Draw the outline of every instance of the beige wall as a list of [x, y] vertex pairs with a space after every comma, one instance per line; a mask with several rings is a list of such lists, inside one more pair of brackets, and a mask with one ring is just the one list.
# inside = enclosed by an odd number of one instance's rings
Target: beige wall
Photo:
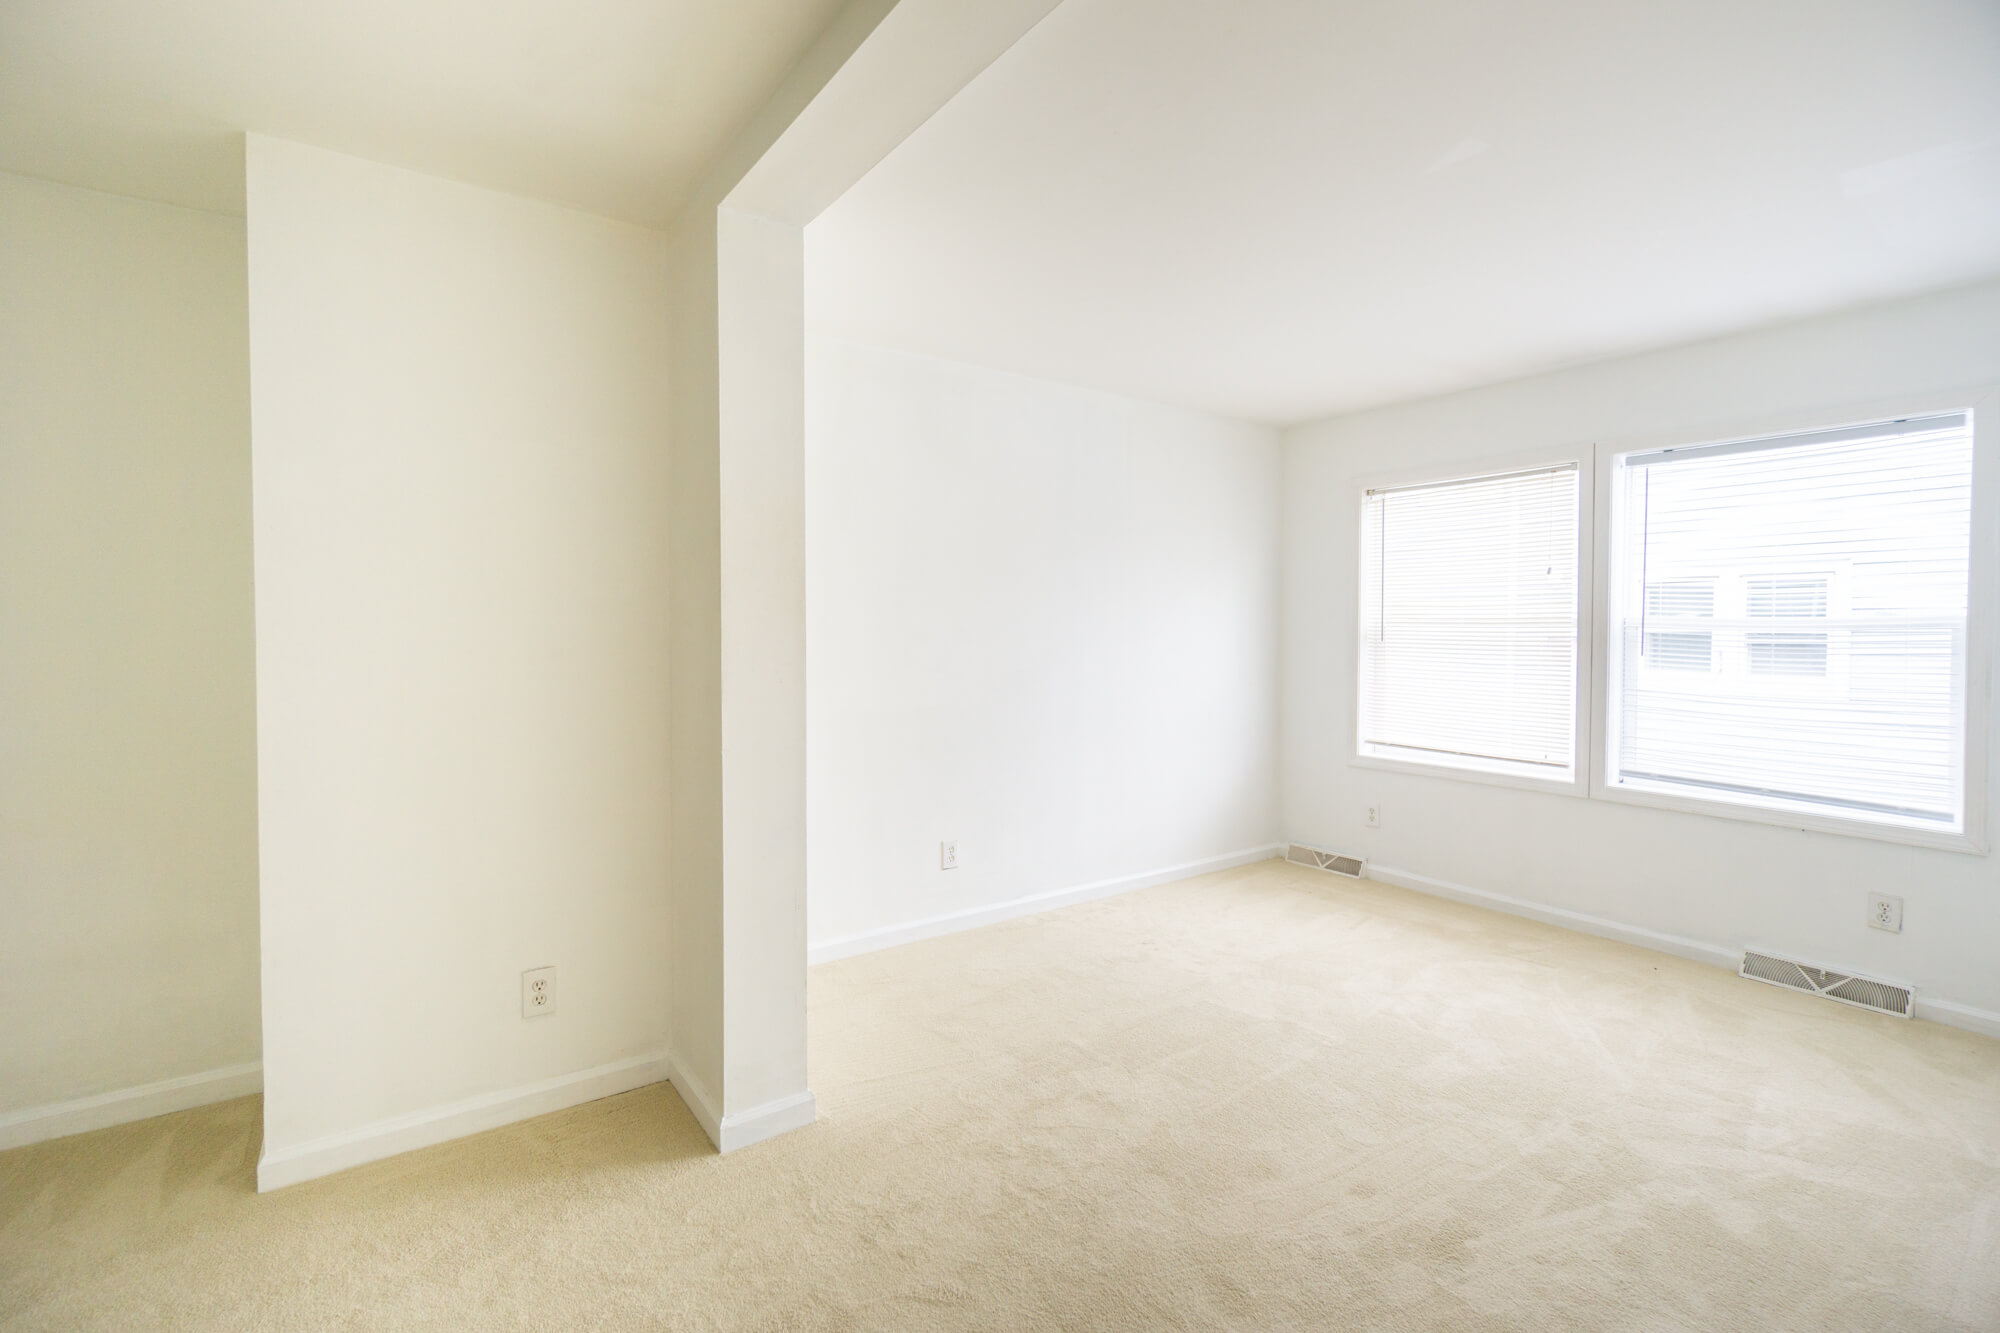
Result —
[[[664, 1052], [668, 1035], [668, 299], [666, 239], [660, 233], [254, 135], [248, 158], [267, 1167], [284, 1158], [300, 1176], [347, 1164], [345, 1143], [362, 1157], [413, 1145], [384, 1126], [434, 1116], [439, 1137], [468, 1130], [453, 1108]], [[519, 1016], [519, 972], [545, 964], [558, 967], [558, 1012], [530, 1021]]]
[[244, 226], [239, 220], [0, 174], [0, 1013], [0, 1113], [254, 1061], [259, 1049], [254, 706]]
[[671, 252], [671, 344], [676, 377], [671, 422], [671, 787], [672, 1042], [677, 1087], [712, 1139], [719, 1139], [723, 1077], [722, 763], [720, 625], [720, 530], [716, 313], [718, 308], [714, 209], [697, 210], [676, 234]]
[[712, 1139], [725, 1151], [811, 1121], [815, 1111], [806, 1083], [805, 1001], [803, 411], [802, 232], [791, 224], [705, 205], [692, 211], [675, 237], [675, 362], [673, 522], [674, 1006], [675, 1082]]

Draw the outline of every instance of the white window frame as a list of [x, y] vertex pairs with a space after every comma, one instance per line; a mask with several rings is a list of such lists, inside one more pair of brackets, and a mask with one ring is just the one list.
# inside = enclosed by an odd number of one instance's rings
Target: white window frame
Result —
[[2000, 589], [2000, 424], [2000, 385], [1973, 391], [1875, 400], [1833, 412], [1729, 421], [1704, 432], [1654, 432], [1598, 442], [1594, 509], [1600, 519], [1594, 557], [1597, 623], [1608, 613], [1614, 462], [1619, 455], [1668, 448], [1681, 448], [1872, 424], [1904, 418], [1972, 411], [1973, 419], [1972, 539], [1969, 568], [1964, 744], [1962, 759], [1964, 814], [1960, 831], [1944, 832], [1844, 817], [1829, 813], [1613, 785], [1608, 745], [1610, 699], [1610, 645], [1592, 638], [1592, 735], [1600, 740], [1589, 763], [1589, 796], [1608, 801], [1973, 854], [1987, 853], [1989, 703], [1996, 594]]
[[1595, 467], [1593, 448], [1588, 445], [1498, 457], [1488, 456], [1369, 476], [1355, 482], [1348, 511], [1359, 518], [1370, 491], [1464, 481], [1547, 468], [1575, 466], [1578, 472], [1577, 633], [1571, 769], [1570, 778], [1544, 777], [1361, 753], [1361, 614], [1359, 580], [1363, 559], [1361, 525], [1357, 520], [1355, 539], [1355, 681], [1349, 702], [1346, 752], [1350, 766], [1587, 797], [1589, 791], [1592, 726], [1590, 702], [1593, 630]]

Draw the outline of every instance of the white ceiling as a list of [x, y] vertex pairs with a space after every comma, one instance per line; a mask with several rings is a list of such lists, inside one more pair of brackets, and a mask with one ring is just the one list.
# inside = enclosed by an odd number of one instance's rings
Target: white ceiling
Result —
[[809, 228], [809, 311], [816, 330], [1266, 421], [1288, 422], [1955, 284], [2000, 273], [2000, 4], [1992, 0], [1516, 0], [1067, 0]]
[[841, 0], [191, 0], [5, 0], [0, 5], [0, 169], [233, 214], [243, 212], [240, 132], [249, 129], [644, 223], [669, 220], [702, 166], [760, 103], [840, 8]]

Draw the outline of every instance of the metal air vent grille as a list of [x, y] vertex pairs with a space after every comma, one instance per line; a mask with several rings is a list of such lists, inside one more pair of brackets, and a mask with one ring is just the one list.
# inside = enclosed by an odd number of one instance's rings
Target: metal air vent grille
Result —
[[1286, 859], [1296, 864], [1356, 878], [1362, 877], [1364, 862], [1359, 858], [1345, 856], [1299, 844], [1290, 844]]
[[1873, 979], [1846, 974], [1760, 953], [1746, 952], [1739, 974], [1746, 978], [1822, 996], [1840, 1002], [1903, 1018], [1912, 1017], [1913, 997], [1910, 989]]

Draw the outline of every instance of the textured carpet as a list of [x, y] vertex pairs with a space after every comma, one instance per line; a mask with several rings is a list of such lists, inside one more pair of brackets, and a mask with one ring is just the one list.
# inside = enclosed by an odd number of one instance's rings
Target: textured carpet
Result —
[[11, 1329], [609, 1328], [1902, 1329], [2000, 1329], [2000, 1042], [1866, 1014], [1646, 952], [1370, 884], [1352, 884], [1272, 862], [816, 968], [812, 976], [812, 1078], [824, 1118], [813, 1128], [718, 1159], [669, 1087], [660, 1085], [265, 1196], [252, 1193], [259, 1104], [249, 1099], [0, 1154], [0, 1323]]

